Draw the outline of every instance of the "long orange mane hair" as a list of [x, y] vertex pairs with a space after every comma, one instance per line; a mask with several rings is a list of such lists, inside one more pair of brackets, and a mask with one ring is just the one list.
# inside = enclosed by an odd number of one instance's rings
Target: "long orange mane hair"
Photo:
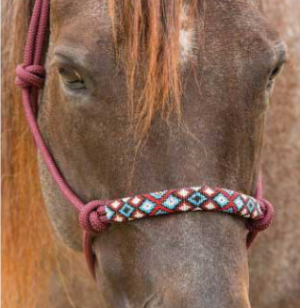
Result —
[[20, 91], [16, 87], [14, 82], [16, 65], [22, 62], [25, 40], [33, 1], [15, 0], [4, 0], [2, 4], [2, 112], [2, 304], [4, 308], [34, 307], [38, 293], [46, 290], [43, 282], [52, 265], [50, 252], [53, 244], [52, 232], [45, 212], [39, 186], [36, 159], [36, 152], [22, 111]]

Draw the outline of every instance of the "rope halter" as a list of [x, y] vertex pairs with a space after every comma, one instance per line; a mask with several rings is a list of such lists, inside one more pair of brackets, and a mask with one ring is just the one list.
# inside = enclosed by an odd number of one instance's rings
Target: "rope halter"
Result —
[[24, 62], [16, 68], [16, 83], [22, 90], [22, 100], [27, 121], [37, 148], [40, 152], [44, 162], [58, 187], [62, 193], [78, 212], [80, 224], [84, 230], [84, 239], [83, 248], [90, 271], [95, 277], [94, 266], [95, 257], [92, 248], [92, 242], [94, 237], [101, 232], [109, 228], [111, 224], [125, 223], [128, 221], [178, 213], [182, 213], [198, 211], [207, 211], [220, 212], [243, 217], [247, 219], [246, 227], [250, 230], [247, 240], [248, 248], [258, 232], [267, 228], [271, 223], [274, 212], [272, 205], [262, 197], [262, 187], [259, 180], [255, 198], [235, 191], [219, 188], [213, 188], [206, 186], [185, 188], [139, 195], [131, 197], [108, 201], [96, 200], [85, 204], [75, 193], [64, 178], [54, 161], [53, 157], [46, 145], [38, 126], [35, 109], [38, 101], [37, 91], [43, 87], [45, 76], [45, 69], [43, 65], [43, 52], [49, 19], [49, 12], [50, 0], [36, 0], [33, 11], [28, 32], [27, 41], [25, 49]]

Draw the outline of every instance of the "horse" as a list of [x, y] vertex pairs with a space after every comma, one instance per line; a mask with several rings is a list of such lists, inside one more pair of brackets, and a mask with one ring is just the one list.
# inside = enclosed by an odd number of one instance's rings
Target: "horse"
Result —
[[247, 233], [243, 220], [229, 215], [214, 213], [190, 213], [134, 222], [114, 227], [95, 238], [93, 249], [96, 256], [96, 286], [83, 261], [81, 240], [82, 234], [77, 215], [60, 193], [42, 161], [36, 153], [21, 110], [20, 93], [14, 86], [15, 66], [21, 62], [27, 27], [34, 1], [13, 0], [3, 3], [3, 141], [3, 207], [2, 212], [3, 234], [3, 303], [5, 307], [150, 307], [216, 307], [295, 308], [300, 303], [299, 224], [300, 213], [297, 195], [300, 183], [299, 102], [300, 93], [299, 50], [299, 1], [262, 1], [231, 0], [219, 1], [147, 0], [139, 1], [115, 0], [52, 0], [49, 37], [46, 55], [47, 79], [39, 104], [39, 125], [55, 161], [73, 189], [86, 201], [99, 197], [111, 199], [150, 191], [205, 184], [233, 189], [249, 194], [254, 194], [260, 167], [263, 173], [265, 194], [275, 206], [276, 214], [272, 227], [260, 235], [248, 252], [245, 244]]

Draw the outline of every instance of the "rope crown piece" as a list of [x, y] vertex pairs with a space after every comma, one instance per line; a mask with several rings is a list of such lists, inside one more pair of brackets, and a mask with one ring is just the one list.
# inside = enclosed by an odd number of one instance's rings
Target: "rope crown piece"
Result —
[[104, 230], [108, 229], [111, 224], [122, 223], [133, 220], [172, 214], [199, 211], [207, 211], [220, 212], [247, 218], [246, 226], [250, 231], [247, 240], [248, 248], [258, 232], [267, 228], [271, 223], [274, 212], [273, 207], [268, 201], [263, 199], [261, 180], [259, 180], [255, 197], [250, 196], [227, 189], [213, 188], [206, 186], [185, 188], [146, 194], [141, 194], [136, 196], [109, 201], [95, 200], [85, 204], [73, 191], [62, 175], [46, 145], [37, 123], [35, 110], [38, 100], [37, 91], [43, 87], [46, 72], [42, 62], [43, 50], [49, 18], [49, 12], [50, 0], [36, 0], [30, 23], [25, 50], [24, 63], [16, 67], [16, 83], [22, 90], [22, 100], [27, 121], [37, 148], [38, 148], [47, 167], [55, 182], [64, 196], [74, 207], [78, 211], [80, 224], [84, 230], [83, 250], [91, 273], [95, 278], [95, 271], [94, 266], [95, 258], [92, 248], [93, 237]]

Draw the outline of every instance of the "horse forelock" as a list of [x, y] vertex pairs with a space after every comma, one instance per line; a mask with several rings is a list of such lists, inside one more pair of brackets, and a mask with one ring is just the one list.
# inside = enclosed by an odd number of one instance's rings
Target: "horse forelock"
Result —
[[155, 115], [159, 114], [166, 120], [173, 114], [180, 118], [181, 114], [181, 106], [180, 102], [182, 93], [181, 74], [189, 60], [195, 59], [196, 37], [197, 32], [194, 23], [198, 8], [198, 0], [187, 1], [183, 0], [176, 1], [162, 0], [151, 1], [147, 0], [141, 1], [109, 0], [109, 12], [113, 26], [113, 34], [117, 56], [125, 53], [125, 63], [127, 75], [128, 100], [135, 130], [140, 136], [147, 132]]

